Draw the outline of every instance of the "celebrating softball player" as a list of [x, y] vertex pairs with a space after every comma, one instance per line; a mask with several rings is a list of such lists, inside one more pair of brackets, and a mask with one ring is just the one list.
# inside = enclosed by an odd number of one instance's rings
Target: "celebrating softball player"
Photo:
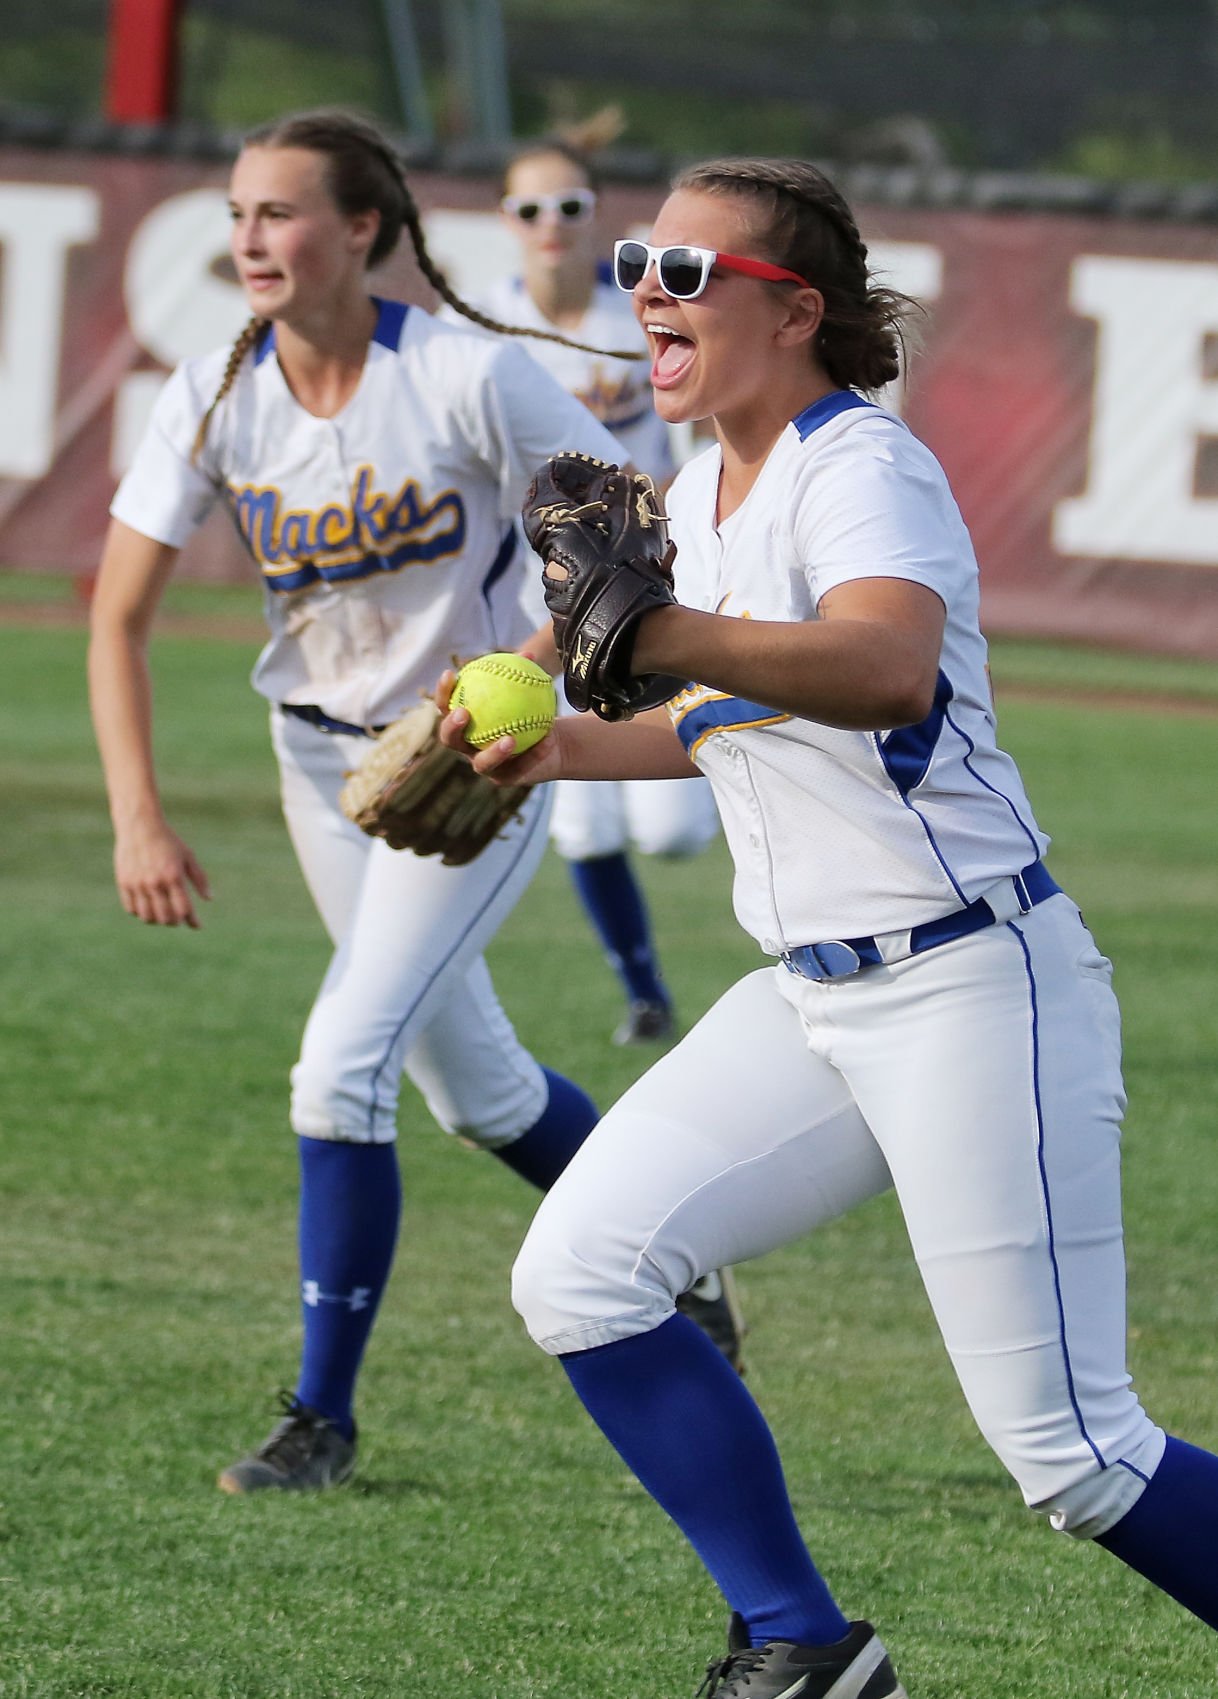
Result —
[[[1014, 764], [996, 743], [971, 543], [938, 463], [900, 421], [865, 399], [897, 374], [902, 301], [871, 280], [852, 212], [821, 173], [803, 162], [726, 160], [683, 172], [646, 242], [619, 242], [615, 272], [650, 340], [658, 410], [666, 420], [713, 419], [718, 444], [682, 470], [670, 495], [677, 601], [657, 569], [624, 649], [604, 620], [581, 629], [581, 607], [605, 607], [595, 555], [551, 501], [524, 519], [543, 556], [559, 648], [610, 715], [657, 677], [692, 681], [664, 708], [621, 723], [574, 717], [519, 759], [501, 742], [474, 760], [506, 780], [674, 775], [693, 759], [711, 778], [735, 864], [735, 911], [773, 963], [745, 977], [613, 1107], [542, 1203], [514, 1270], [514, 1299], [537, 1343], [558, 1356], [594, 1421], [700, 1554], [731, 1608], [728, 1644], [703, 1685], [710, 1699], [889, 1699], [905, 1694], [873, 1626], [844, 1617], [798, 1533], [771, 1433], [746, 1387], [672, 1303], [704, 1269], [762, 1254], [894, 1185], [939, 1328], [976, 1421], [1031, 1506], [1073, 1537], [1095, 1541], [1218, 1628], [1218, 1458], [1167, 1435], [1144, 1413], [1126, 1374], [1119, 1140], [1124, 1101], [1111, 967], [1043, 860], [1046, 844]], [[612, 484], [601, 487], [601, 534], [613, 532]], [[451, 713], [443, 737], [455, 748], [465, 721]]]
[[[575, 781], [557, 785], [550, 827], [551, 841], [569, 868], [574, 887], [622, 984], [628, 1007], [613, 1039], [623, 1045], [667, 1039], [674, 1030], [674, 1012], [656, 955], [645, 897], [629, 862], [631, 845], [645, 855], [686, 858], [706, 847], [719, 828], [711, 789], [703, 782], [588, 784]], [[625, 297], [597, 270], [600, 248], [594, 151], [607, 140], [599, 115], [571, 137], [550, 137], [521, 147], [506, 170], [502, 210], [521, 246], [522, 275], [502, 280], [474, 302], [494, 319], [540, 331], [557, 331], [593, 348], [646, 350]], [[613, 359], [534, 336], [526, 343], [527, 351], [611, 430], [636, 464], [663, 485], [675, 471], [667, 428], [654, 410], [646, 360]]]
[[268, 701], [285, 818], [303, 874], [335, 947], [292, 1074], [291, 1123], [299, 1139], [303, 1359], [296, 1388], [269, 1440], [219, 1476], [226, 1491], [330, 1486], [349, 1476], [355, 1460], [354, 1383], [393, 1258], [401, 1201], [395, 1145], [400, 1075], [404, 1068], [443, 1128], [492, 1153], [531, 1183], [548, 1186], [597, 1118], [584, 1092], [525, 1053], [496, 998], [482, 953], [544, 854], [549, 795], [534, 792], [513, 824], [468, 866], [402, 854], [358, 831], [338, 808], [340, 790], [375, 732], [430, 689], [450, 659], [527, 643], [520, 582], [526, 558], [514, 520], [532, 469], [560, 446], [620, 457], [616, 440], [513, 342], [439, 324], [426, 312], [369, 296], [364, 275], [409, 231], [421, 269], [446, 300], [461, 308], [430, 260], [401, 164], [375, 128], [341, 113], [292, 116], [249, 136], [231, 175], [232, 253], [254, 317], [231, 349], [185, 363], [170, 378], [133, 464], [118, 490], [95, 598], [90, 663], [93, 710], [116, 829], [116, 881], [126, 910], [150, 924], [197, 926], [196, 897], [210, 895], [203, 868], [163, 815], [154, 774], [146, 648], [154, 611], [179, 549], [219, 498], [227, 503], [262, 575], [270, 634], [253, 681]]

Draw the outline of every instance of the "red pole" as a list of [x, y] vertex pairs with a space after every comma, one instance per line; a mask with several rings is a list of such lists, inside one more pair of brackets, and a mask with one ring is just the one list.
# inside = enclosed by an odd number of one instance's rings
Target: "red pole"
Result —
[[160, 122], [173, 118], [177, 91], [177, 40], [181, 0], [110, 0], [105, 102], [106, 116], [116, 123]]

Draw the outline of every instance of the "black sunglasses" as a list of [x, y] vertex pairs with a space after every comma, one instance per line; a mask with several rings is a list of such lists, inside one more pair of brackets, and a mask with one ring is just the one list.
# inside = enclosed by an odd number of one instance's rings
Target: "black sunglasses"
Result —
[[591, 218], [597, 199], [595, 191], [581, 187], [564, 191], [559, 194], [527, 196], [506, 195], [501, 202], [501, 208], [507, 214], [526, 224], [536, 222], [545, 211], [553, 212], [562, 222], [575, 224], [585, 222]]

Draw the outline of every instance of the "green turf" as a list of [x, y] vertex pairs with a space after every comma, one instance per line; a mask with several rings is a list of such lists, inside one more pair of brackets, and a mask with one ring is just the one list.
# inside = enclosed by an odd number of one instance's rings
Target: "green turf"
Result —
[[[272, 1394], [295, 1370], [294, 1153], [285, 1118], [286, 1075], [327, 951], [282, 834], [262, 710], [246, 683], [253, 645], [161, 638], [155, 653], [165, 790], [173, 818], [212, 874], [216, 895], [200, 933], [147, 931], [123, 916], [111, 891], [109, 829], [85, 718], [80, 631], [0, 630], [8, 739], [3, 754], [0, 1174], [5, 1341], [0, 1369], [0, 1695], [5, 1699], [450, 1699], [685, 1699], [722, 1635], [722, 1608], [696, 1561], [586, 1423], [557, 1368], [528, 1345], [509, 1306], [505, 1276], [530, 1214], [530, 1194], [497, 1164], [445, 1143], [411, 1098], [401, 1114], [407, 1202], [399, 1261], [363, 1380], [361, 1472], [349, 1490], [317, 1499], [230, 1500], [214, 1491], [214, 1472], [270, 1425]], [[973, 1429], [939, 1347], [890, 1198], [742, 1272], [751, 1329], [751, 1383], [779, 1434], [799, 1514], [845, 1608], [880, 1622], [913, 1699], [1213, 1699], [1213, 1637], [1095, 1548], [1080, 1548], [1036, 1524]], [[1218, 883], [1213, 850], [1214, 718], [1002, 701], [999, 719], [1055, 843], [1051, 860], [1115, 961], [1126, 1016], [1132, 1368], [1155, 1417], [1202, 1444], [1218, 1444], [1218, 1164], [1214, 1153]], [[642, 1064], [607, 1043], [618, 999], [552, 859], [494, 946], [496, 981], [526, 1041], [609, 1102]], [[758, 957], [730, 919], [726, 857], [718, 847], [694, 863], [645, 870], [667, 966], [683, 1014], [691, 1018]]]
[[[1154, 654], [1120, 654], [1083, 645], [1008, 638], [994, 644], [993, 672], [996, 689], [1100, 692], [1121, 691], [1144, 696], [1163, 694], [1210, 703], [1218, 700], [1218, 671], [1210, 662], [1162, 657]], [[249, 584], [213, 584], [175, 579], [167, 586], [161, 606], [179, 623], [192, 619], [248, 623], [251, 643], [257, 641], [261, 617], [260, 592], [252, 577]], [[60, 617], [73, 610], [83, 618], [88, 582], [62, 574], [0, 570], [0, 615], [22, 613], [28, 616], [41, 609]]]
[[[255, 629], [260, 618], [261, 591], [252, 567], [248, 584], [218, 584], [174, 579], [166, 588], [161, 605], [170, 613], [229, 618], [248, 618]], [[57, 610], [74, 607], [84, 613], [89, 587], [87, 578], [54, 573], [13, 571], [0, 569], [0, 611], [31, 610], [40, 607]]]

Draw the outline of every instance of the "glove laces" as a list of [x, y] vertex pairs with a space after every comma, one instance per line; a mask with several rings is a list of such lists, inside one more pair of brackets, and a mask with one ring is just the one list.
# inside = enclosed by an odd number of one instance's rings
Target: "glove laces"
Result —
[[539, 510], [536, 516], [538, 522], [544, 528], [549, 529], [560, 523], [581, 519], [586, 516], [608, 512], [608, 504], [602, 500], [594, 500], [573, 509], [562, 503], [552, 504]]

